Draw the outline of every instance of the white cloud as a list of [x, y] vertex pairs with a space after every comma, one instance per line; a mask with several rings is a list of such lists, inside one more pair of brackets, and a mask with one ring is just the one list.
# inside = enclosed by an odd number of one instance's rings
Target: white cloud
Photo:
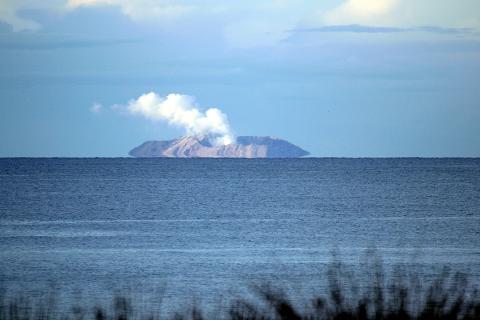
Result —
[[0, 22], [4, 22], [11, 26], [14, 31], [34, 31], [40, 29], [41, 25], [33, 19], [22, 17], [22, 10], [36, 10], [47, 11], [52, 13], [56, 13], [64, 11], [64, 6], [67, 0], [44, 0], [40, 1], [36, 0], [0, 0]]
[[325, 24], [341, 25], [339, 24], [366, 24], [370, 25], [383, 24], [388, 24], [391, 15], [399, 2], [398, 0], [347, 0], [346, 2], [330, 11], [323, 14]]
[[32, 20], [23, 18], [18, 15], [17, 10], [22, 8], [23, 3], [10, 0], [5, 0], [0, 2], [0, 21], [4, 22], [10, 25], [13, 29], [15, 31], [36, 30], [40, 28], [40, 25], [36, 22]]
[[78, 7], [87, 6], [106, 5], [111, 5], [116, 4], [120, 1], [114, 0], [68, 0], [67, 7], [73, 9]]
[[11, 26], [14, 31], [38, 30], [41, 26], [39, 23], [31, 19], [21, 17], [19, 12], [22, 10], [29, 10], [33, 9], [64, 14], [82, 7], [113, 6], [117, 6], [123, 14], [136, 21], [149, 20], [155, 20], [162, 24], [179, 18], [183, 18], [194, 12], [199, 6], [193, 1], [159, 0], [44, 0], [40, 1], [36, 0], [0, 0], [0, 22], [4, 22]]
[[342, 4], [334, 8], [317, 12], [320, 17], [320, 21], [325, 25], [362, 24], [360, 25], [380, 26], [413, 27], [426, 26], [466, 28], [480, 28], [480, 1], [476, 0], [442, 0], [440, 5], [438, 0], [345, 0]]
[[[124, 107], [130, 114], [137, 114], [142, 116], [147, 119], [154, 121], [166, 121], [170, 124], [185, 129], [187, 135], [208, 135], [211, 141], [215, 144], [226, 145], [234, 142], [235, 140], [226, 115], [216, 108], [210, 108], [204, 112], [200, 111], [193, 97], [187, 95], [171, 93], [164, 98], [153, 92], [142, 94], [139, 98], [129, 101], [128, 105]], [[121, 110], [121, 107], [117, 106], [113, 109]]]
[[170, 0], [68, 0], [67, 8], [72, 10], [81, 7], [90, 7], [106, 5], [118, 6], [123, 14], [134, 20], [163, 19], [174, 19], [183, 17], [194, 11], [197, 7], [192, 4], [186, 4], [185, 2]]
[[338, 6], [339, 0], [320, 1], [316, 0], [269, 0], [265, 1], [251, 0], [233, 1], [213, 0], [47, 0], [0, 0], [0, 20], [9, 24], [17, 31], [38, 29], [40, 25], [32, 19], [23, 17], [21, 11], [33, 9], [59, 12], [65, 15], [80, 8], [89, 8], [93, 10], [100, 6], [114, 6], [124, 15], [136, 22], [148, 21], [148, 28], [158, 28], [167, 31], [171, 34], [184, 33], [193, 37], [211, 33], [213, 39], [220, 34], [230, 47], [251, 47], [276, 45], [289, 36], [289, 30], [300, 28], [312, 28], [331, 25], [354, 24], [373, 26], [415, 27], [424, 26], [480, 28], [480, 2], [476, 0], [442, 0], [442, 6], [438, 5], [438, 0], [342, 0]]
[[103, 108], [103, 106], [102, 105], [96, 102], [95, 103], [94, 102], [90, 108], [90, 112], [95, 113], [93, 114], [97, 114], [101, 112]]

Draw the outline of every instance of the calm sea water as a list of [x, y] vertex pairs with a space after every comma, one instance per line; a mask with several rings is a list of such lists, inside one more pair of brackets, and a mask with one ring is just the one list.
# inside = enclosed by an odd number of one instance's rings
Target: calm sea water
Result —
[[360, 266], [365, 249], [375, 247], [386, 264], [414, 263], [428, 268], [445, 265], [467, 271], [477, 278], [480, 274], [480, 159], [293, 159], [279, 160], [205, 159], [126, 159], [0, 159], [0, 282], [11, 290], [32, 292], [52, 283], [66, 290], [80, 290], [90, 297], [102, 297], [108, 292], [127, 285], [134, 294], [144, 294], [159, 287], [166, 299], [194, 298], [211, 302], [229, 294], [237, 294], [250, 283], [261, 279], [272, 280], [307, 291], [316, 284], [332, 258], [331, 251], [336, 248], [346, 263]]

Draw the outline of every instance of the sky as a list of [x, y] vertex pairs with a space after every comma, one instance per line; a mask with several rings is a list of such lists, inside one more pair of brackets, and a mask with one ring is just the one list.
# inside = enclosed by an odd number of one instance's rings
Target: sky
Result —
[[[243, 135], [278, 136], [302, 147], [317, 157], [480, 157], [480, 2], [476, 0], [255, 0], [234, 1], [224, 0], [43, 0], [0, 0], [0, 157], [126, 157], [129, 150], [147, 140], [165, 140], [213, 128], [229, 139]], [[181, 103], [164, 112], [174, 102]], [[144, 104], [146, 97], [153, 99]]]

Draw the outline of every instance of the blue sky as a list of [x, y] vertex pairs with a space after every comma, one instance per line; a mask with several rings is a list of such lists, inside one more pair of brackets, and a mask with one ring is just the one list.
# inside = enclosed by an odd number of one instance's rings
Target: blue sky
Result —
[[127, 104], [145, 93], [155, 92], [160, 96], [177, 93], [193, 96], [200, 110], [217, 107], [226, 115], [235, 135], [272, 135], [284, 138], [308, 150], [315, 156], [352, 157], [435, 156], [480, 156], [480, 2], [474, 0], [399, 0], [257, 1], [79, 0], [5, 0], [0, 3], [0, 156], [126, 156], [130, 149], [146, 140], [170, 139], [185, 134], [181, 128], [127, 113], [114, 106]]

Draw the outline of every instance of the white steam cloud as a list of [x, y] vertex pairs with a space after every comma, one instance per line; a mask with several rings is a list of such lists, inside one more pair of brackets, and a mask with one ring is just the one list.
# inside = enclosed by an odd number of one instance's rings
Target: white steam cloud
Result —
[[141, 115], [147, 119], [155, 121], [166, 121], [170, 124], [179, 127], [184, 128], [188, 135], [207, 135], [212, 143], [216, 145], [227, 145], [235, 142], [235, 138], [231, 129], [226, 115], [216, 108], [210, 108], [204, 112], [200, 112], [193, 96], [171, 93], [164, 98], [153, 92], [141, 95], [138, 99], [130, 100], [126, 107], [129, 114], [137, 114]]

